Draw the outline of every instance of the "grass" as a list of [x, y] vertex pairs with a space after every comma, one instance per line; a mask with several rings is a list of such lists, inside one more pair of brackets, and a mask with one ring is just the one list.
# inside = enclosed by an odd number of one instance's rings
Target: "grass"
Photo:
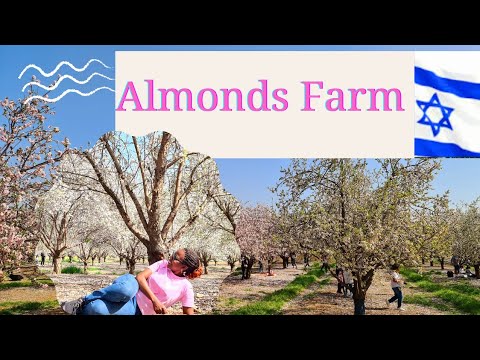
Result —
[[[4, 290], [14, 288], [27, 287], [31, 287], [35, 285], [29, 280], [27, 279], [24, 280], [18, 281], [4, 282], [0, 283], [0, 290]], [[46, 284], [50, 286], [54, 286], [53, 280], [49, 279], [38, 279], [37, 281], [42, 284]]]
[[432, 298], [434, 297], [430, 294], [426, 294], [425, 293], [421, 294], [407, 295], [403, 298], [406, 303], [415, 304], [435, 308], [439, 310], [447, 312], [451, 312], [452, 311], [451, 307], [446, 304], [442, 301], [438, 301], [438, 299]]
[[419, 288], [429, 294], [419, 294], [405, 297], [405, 303], [412, 302], [416, 303], [423, 302], [423, 305], [430, 306], [440, 309], [441, 305], [438, 300], [452, 307], [456, 311], [468, 314], [480, 314], [480, 289], [471, 285], [464, 283], [444, 283], [432, 282], [431, 273], [419, 274], [416, 270], [410, 269], [404, 269], [400, 272], [409, 281], [413, 283]]
[[78, 274], [83, 272], [81, 268], [74, 266], [70, 266], [63, 268], [61, 271], [62, 274]]
[[33, 311], [46, 310], [50, 310], [57, 309], [59, 305], [56, 300], [50, 300], [42, 302], [4, 302], [0, 303], [0, 315], [12, 315], [27, 314]]
[[99, 271], [102, 269], [99, 267], [88, 267], [87, 270], [87, 271], [91, 272], [89, 271]]
[[324, 271], [317, 268], [313, 268], [305, 274], [298, 276], [284, 288], [267, 295], [262, 299], [256, 302], [249, 304], [230, 313], [233, 315], [270, 315], [281, 314], [281, 310], [285, 303], [296, 297], [305, 289], [319, 279], [320, 276], [324, 274]]

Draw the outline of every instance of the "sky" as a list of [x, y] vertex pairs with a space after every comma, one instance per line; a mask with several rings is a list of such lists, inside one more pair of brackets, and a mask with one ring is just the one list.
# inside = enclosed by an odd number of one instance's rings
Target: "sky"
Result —
[[[39, 66], [46, 72], [51, 72], [60, 61], [67, 60], [77, 67], [83, 67], [89, 59], [95, 58], [100, 60], [111, 68], [106, 68], [98, 63], [92, 63], [85, 72], [77, 74], [67, 67], [60, 68], [58, 72], [63, 75], [70, 74], [81, 80], [96, 72], [111, 78], [115, 78], [115, 51], [122, 50], [191, 50], [228, 50], [241, 51], [264, 50], [300, 50], [304, 51], [333, 50], [343, 51], [360, 50], [370, 51], [381, 50], [399, 51], [404, 50], [480, 50], [480, 46], [356, 46], [339, 45], [319, 46], [153, 46], [105, 46], [101, 45], [81, 46], [72, 45], [64, 46], [44, 46], [40, 45], [28, 46], [0, 45], [0, 99], [7, 97], [14, 100], [23, 97], [22, 88], [35, 75], [42, 80], [42, 84], [49, 85], [56, 75], [49, 78], [42, 77], [37, 70], [29, 68], [19, 80], [19, 75], [26, 66], [33, 63]], [[57, 103], [52, 104], [56, 114], [49, 119], [51, 125], [60, 127], [61, 140], [67, 135], [73, 147], [86, 147], [96, 142], [99, 137], [106, 132], [114, 130], [114, 93], [107, 90], [101, 90], [89, 97], [83, 97], [72, 94], [68, 94]], [[216, 159], [224, 187], [243, 203], [253, 205], [257, 203], [272, 204], [272, 194], [267, 188], [275, 185], [280, 176], [280, 168], [288, 166], [290, 159]], [[480, 195], [480, 188], [477, 184], [480, 177], [480, 159], [443, 159], [444, 168], [435, 180], [434, 187], [440, 193], [450, 188], [452, 202], [470, 202]], [[88, 92], [103, 86], [114, 88], [114, 82], [96, 75], [88, 84], [78, 85], [66, 79], [56, 90], [49, 94], [50, 98], [58, 96], [66, 89], [74, 86], [84, 92]]]

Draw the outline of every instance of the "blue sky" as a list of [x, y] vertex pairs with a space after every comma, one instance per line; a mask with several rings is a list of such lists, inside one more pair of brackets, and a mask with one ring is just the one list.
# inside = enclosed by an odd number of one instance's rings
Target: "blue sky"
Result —
[[[480, 50], [480, 46], [348, 46], [344, 45], [332, 46], [202, 46], [105, 46], [101, 45], [83, 46], [0, 46], [0, 100], [6, 97], [17, 99], [22, 97], [21, 87], [35, 75], [43, 80], [43, 85], [49, 85], [55, 76], [45, 80], [35, 69], [29, 69], [22, 78], [17, 78], [26, 65], [33, 63], [41, 67], [47, 72], [52, 71], [60, 61], [67, 60], [77, 67], [83, 67], [89, 59], [96, 58], [113, 67], [116, 50], [256, 50], [335, 50], [339, 51], [368, 50]], [[100, 91], [90, 97], [82, 97], [75, 94], [69, 94], [53, 106], [57, 114], [49, 119], [51, 125], [60, 127], [62, 137], [67, 136], [74, 147], [86, 147], [89, 143], [95, 143], [99, 136], [114, 129], [114, 93], [107, 91]], [[267, 188], [274, 185], [280, 176], [280, 168], [288, 166], [289, 159], [216, 159], [222, 180], [226, 189], [245, 203], [254, 204], [258, 202], [272, 204], [272, 195]], [[439, 192], [450, 188], [452, 201], [470, 201], [480, 195], [478, 183], [480, 176], [480, 159], [444, 159], [444, 168], [435, 181], [435, 186]], [[50, 97], [55, 97], [69, 87], [74, 87], [84, 92], [90, 91], [100, 86], [109, 86], [114, 88], [114, 82], [96, 76], [86, 85], [77, 85], [67, 79]], [[115, 77], [114, 69], [106, 69], [98, 63], [92, 63], [88, 70], [78, 74], [66, 67], [58, 71], [61, 75], [68, 74], [74, 75], [78, 79], [84, 79], [94, 72], [98, 72], [110, 77]]]

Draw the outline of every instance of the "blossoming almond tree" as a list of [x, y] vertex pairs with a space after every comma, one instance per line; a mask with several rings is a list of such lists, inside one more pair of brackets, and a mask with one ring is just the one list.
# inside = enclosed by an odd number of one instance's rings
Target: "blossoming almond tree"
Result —
[[453, 241], [452, 251], [454, 255], [458, 257], [461, 265], [474, 266], [476, 278], [480, 280], [480, 198], [463, 207], [459, 207], [456, 211], [455, 217], [456, 221], [452, 227]]
[[338, 265], [353, 271], [355, 290], [353, 295], [355, 314], [365, 314], [365, 298], [377, 269], [386, 268], [395, 262], [404, 263], [415, 257], [415, 238], [412, 234], [412, 209], [425, 205], [429, 198], [429, 193], [434, 175], [440, 167], [439, 161], [428, 159], [381, 159], [367, 166], [367, 160], [343, 159], [294, 159], [288, 168], [282, 170], [283, 175], [277, 188], [278, 197], [289, 197], [294, 201], [305, 201], [310, 203], [309, 212], [316, 225], [315, 241], [322, 245], [318, 246], [332, 251]]
[[275, 216], [271, 209], [263, 205], [258, 205], [254, 207], [245, 207], [241, 209], [239, 213], [235, 235], [241, 251], [241, 254], [247, 258], [248, 262], [246, 278], [250, 278], [251, 273], [251, 269], [254, 264], [255, 260], [266, 261], [269, 267], [267, 270], [270, 272], [273, 258], [279, 254], [281, 250], [281, 246], [276, 240], [274, 235], [275, 223]]
[[53, 273], [59, 273], [61, 260], [69, 249], [77, 254], [84, 263], [85, 269], [88, 260], [98, 248], [98, 244], [105, 242], [105, 238], [118, 230], [109, 224], [111, 218], [107, 207], [103, 201], [103, 195], [75, 191], [66, 187], [61, 183], [57, 183], [39, 199], [36, 209], [37, 219], [37, 232], [41, 242], [47, 248], [53, 259]]
[[[129, 231], [144, 244], [147, 249], [149, 263], [153, 263], [172, 249], [184, 233], [196, 222], [219, 187], [220, 180], [216, 164], [210, 157], [194, 152], [188, 152], [167, 132], [157, 132], [141, 137], [130, 136], [122, 133], [110, 133], [103, 135], [92, 149], [76, 152], [89, 163], [89, 168], [85, 168], [84, 163], [72, 163], [70, 171], [62, 171], [64, 182], [107, 194], [113, 202]], [[182, 217], [177, 216], [182, 208], [188, 216]], [[82, 178], [81, 184], [77, 183], [79, 178]]]
[[416, 253], [421, 260], [423, 265], [425, 259], [429, 259], [432, 267], [433, 261], [436, 257], [440, 262], [441, 268], [444, 269], [445, 259], [452, 255], [452, 237], [451, 230], [453, 225], [454, 217], [453, 211], [449, 207], [448, 193], [446, 195], [434, 197], [430, 201], [425, 203], [426, 206], [413, 209], [413, 236], [415, 236], [415, 241]]
[[[4, 259], [0, 265], [1, 268], [12, 267], [19, 261], [25, 259], [27, 253], [35, 247], [34, 220], [33, 212], [38, 194], [48, 189], [51, 180], [50, 173], [54, 173], [54, 164], [62, 157], [64, 149], [69, 145], [68, 138], [61, 142], [54, 139], [54, 135], [60, 132], [59, 128], [47, 124], [47, 117], [54, 113], [48, 104], [36, 99], [26, 103], [24, 98], [14, 102], [6, 97], [0, 104], [2, 115], [0, 121], [0, 258]], [[30, 89], [27, 96], [33, 95], [34, 90]]]

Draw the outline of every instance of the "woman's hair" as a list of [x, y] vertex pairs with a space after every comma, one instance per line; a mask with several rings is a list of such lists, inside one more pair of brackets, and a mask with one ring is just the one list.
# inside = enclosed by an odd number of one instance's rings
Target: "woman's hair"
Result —
[[191, 279], [196, 278], [201, 276], [203, 272], [203, 267], [202, 269], [200, 259], [196, 251], [193, 250], [189, 248], [184, 248], [185, 254], [185, 256], [182, 262], [184, 264], [189, 267], [188, 268], [184, 273], [186, 277]]

